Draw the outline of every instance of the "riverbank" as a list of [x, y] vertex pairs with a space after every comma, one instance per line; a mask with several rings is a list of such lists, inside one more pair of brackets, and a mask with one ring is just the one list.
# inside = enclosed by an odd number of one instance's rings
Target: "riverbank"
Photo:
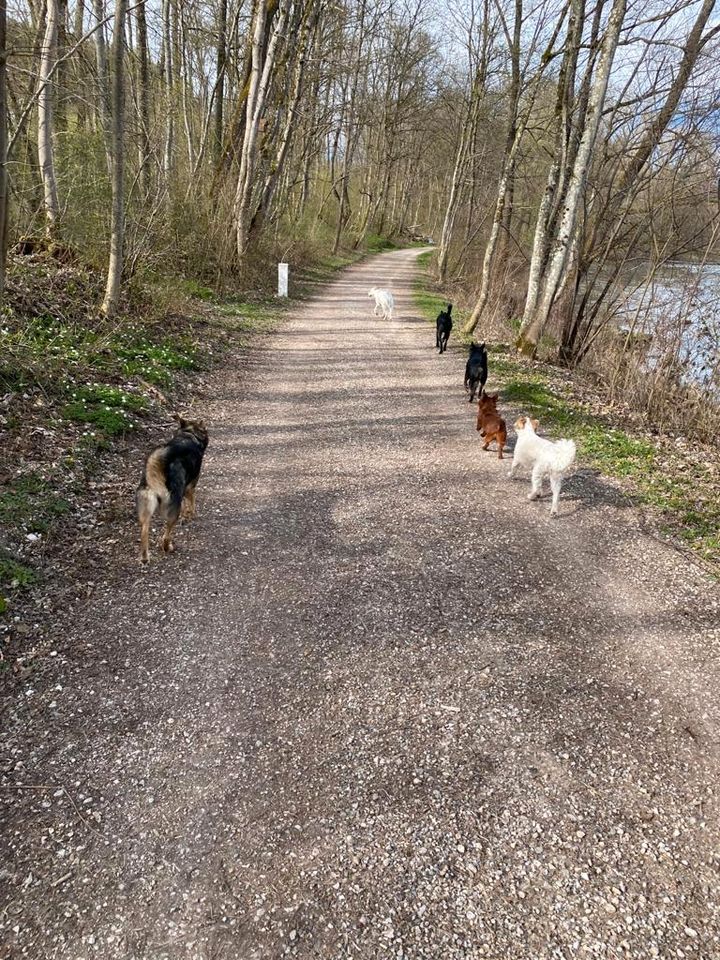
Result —
[[[680, 432], [663, 432], [649, 425], [645, 416], [626, 403], [609, 403], [601, 387], [588, 376], [543, 362], [528, 360], [517, 355], [508, 342], [488, 342], [490, 379], [487, 388], [501, 390], [501, 405], [507, 409], [533, 413], [541, 421], [541, 431], [554, 438], [571, 437], [578, 443], [578, 468], [600, 472], [641, 511], [649, 531], [690, 553], [720, 578], [720, 453], [717, 448], [689, 439]], [[431, 323], [447, 300], [430, 273], [426, 255], [415, 288], [415, 306]], [[464, 352], [469, 339], [461, 335], [462, 324], [466, 316], [461, 308], [455, 310], [457, 317], [450, 344], [452, 349]]]

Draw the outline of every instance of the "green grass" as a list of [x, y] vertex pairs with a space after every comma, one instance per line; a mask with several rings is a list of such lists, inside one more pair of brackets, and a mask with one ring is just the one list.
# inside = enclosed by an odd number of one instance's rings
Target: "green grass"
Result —
[[[423, 318], [434, 325], [438, 314], [445, 309], [449, 301], [448, 297], [444, 291], [440, 290], [434, 278], [430, 272], [430, 264], [436, 252], [434, 248], [418, 256], [416, 262], [421, 269], [413, 284], [413, 302], [419, 313]], [[454, 350], [460, 349], [464, 351], [473, 338], [463, 333], [463, 328], [469, 317], [468, 311], [460, 309], [456, 304], [453, 308], [453, 332], [447, 349]]]
[[0, 490], [0, 526], [20, 528], [27, 532], [46, 533], [54, 522], [68, 512], [70, 508], [68, 502], [56, 495], [47, 481], [35, 473], [28, 473], [15, 479]]
[[37, 579], [35, 572], [27, 566], [16, 561], [5, 552], [0, 550], [0, 616], [8, 611], [11, 595], [32, 585]]
[[398, 244], [386, 237], [376, 234], [369, 234], [365, 237], [364, 246], [368, 253], [377, 253], [398, 248]]
[[[502, 384], [502, 399], [537, 417], [544, 428], [553, 436], [571, 438], [576, 441], [581, 461], [599, 470], [607, 476], [629, 482], [630, 496], [638, 503], [661, 511], [663, 530], [678, 536], [706, 559], [717, 563], [720, 558], [720, 499], [713, 493], [710, 469], [679, 460], [671, 466], [661, 455], [659, 448], [649, 440], [637, 437], [584, 410], [580, 405], [562, 397], [554, 391], [542, 375], [516, 372]], [[491, 367], [496, 375], [499, 371], [494, 362]]]
[[[36, 580], [36, 575], [32, 569], [12, 559], [8, 556], [4, 554], [0, 554], [0, 588], [13, 590], [24, 588], [33, 584]], [[6, 598], [0, 596], [0, 603], [5, 602], [5, 607], [0, 606], [0, 612], [4, 612], [7, 607], [7, 603]]]
[[123, 433], [133, 428], [134, 422], [128, 414], [143, 412], [147, 407], [147, 399], [137, 394], [131, 393], [109, 385], [95, 384], [79, 387], [71, 393], [72, 399], [62, 407], [61, 413], [64, 418], [74, 422], [91, 425], [108, 437]]

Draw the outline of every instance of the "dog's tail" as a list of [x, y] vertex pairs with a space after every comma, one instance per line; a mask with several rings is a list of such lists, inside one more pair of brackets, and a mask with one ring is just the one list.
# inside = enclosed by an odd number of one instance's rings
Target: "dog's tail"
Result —
[[167, 479], [167, 486], [169, 494], [167, 513], [169, 519], [175, 518], [179, 515], [186, 487], [186, 473], [182, 463], [176, 461], [169, 465]]
[[552, 453], [548, 459], [548, 466], [554, 472], [559, 473], [563, 473], [571, 466], [575, 459], [576, 455], [576, 446], [573, 440], [561, 440], [554, 443], [554, 448]]

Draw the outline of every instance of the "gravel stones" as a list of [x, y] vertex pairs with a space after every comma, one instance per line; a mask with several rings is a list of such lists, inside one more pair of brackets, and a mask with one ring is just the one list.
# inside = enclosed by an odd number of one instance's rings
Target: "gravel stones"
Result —
[[[482, 453], [462, 388], [463, 354], [435, 355], [433, 328], [415, 319], [410, 294], [415, 253], [399, 251], [354, 266], [287, 323], [249, 374], [226, 369], [203, 411], [213, 428], [198, 495], [199, 519], [178, 535], [178, 554], [141, 572], [124, 546], [113, 567], [99, 569], [91, 599], [66, 617], [48, 670], [19, 687], [5, 714], [0, 957], [119, 958], [458, 958], [712, 958], [720, 956], [717, 772], [719, 635], [717, 589], [699, 568], [643, 534], [630, 507], [603, 495], [602, 479], [574, 476], [563, 488], [560, 519], [526, 500], [527, 480], [511, 482], [494, 455]], [[365, 292], [378, 283], [396, 294], [397, 320], [375, 320]]]

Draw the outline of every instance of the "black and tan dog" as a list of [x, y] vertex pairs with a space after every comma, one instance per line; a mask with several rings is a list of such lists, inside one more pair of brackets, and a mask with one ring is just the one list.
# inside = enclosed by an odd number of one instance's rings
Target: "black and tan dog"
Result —
[[148, 563], [150, 523], [155, 512], [161, 506], [166, 522], [162, 540], [162, 549], [167, 553], [173, 550], [172, 537], [173, 531], [182, 511], [184, 518], [191, 519], [195, 512], [195, 490], [208, 440], [208, 434], [203, 421], [187, 421], [179, 417], [179, 428], [168, 442], [152, 451], [147, 458], [136, 496], [137, 511], [141, 534], [141, 559], [143, 563]]

